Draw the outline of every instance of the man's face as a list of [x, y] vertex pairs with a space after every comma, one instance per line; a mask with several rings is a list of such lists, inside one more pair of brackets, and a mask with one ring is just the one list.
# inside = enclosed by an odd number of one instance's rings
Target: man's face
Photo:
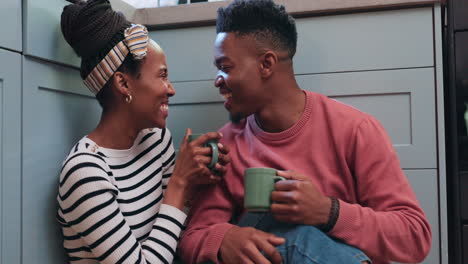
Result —
[[231, 119], [234, 123], [258, 111], [262, 106], [267, 96], [262, 88], [262, 79], [260, 75], [260, 62], [256, 47], [253, 41], [250, 37], [241, 37], [237, 36], [233, 33], [219, 33], [216, 39], [214, 49], [214, 63], [218, 70], [215, 80], [215, 85], [219, 90], [225, 99], [224, 106], [229, 111]]

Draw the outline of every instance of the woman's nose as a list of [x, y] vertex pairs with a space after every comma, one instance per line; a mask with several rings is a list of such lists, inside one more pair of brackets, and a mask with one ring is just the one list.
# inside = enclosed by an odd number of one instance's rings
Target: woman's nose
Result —
[[169, 96], [173, 96], [177, 93], [176, 92], [171, 82], [169, 82], [168, 85], [168, 94]]

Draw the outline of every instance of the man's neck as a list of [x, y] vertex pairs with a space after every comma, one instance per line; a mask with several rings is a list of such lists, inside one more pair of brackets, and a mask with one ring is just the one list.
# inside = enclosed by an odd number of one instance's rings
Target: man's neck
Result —
[[304, 111], [306, 100], [306, 94], [297, 86], [277, 94], [272, 97], [272, 101], [266, 107], [255, 114], [255, 119], [260, 128], [267, 132], [276, 133], [284, 131], [291, 127], [299, 121]]

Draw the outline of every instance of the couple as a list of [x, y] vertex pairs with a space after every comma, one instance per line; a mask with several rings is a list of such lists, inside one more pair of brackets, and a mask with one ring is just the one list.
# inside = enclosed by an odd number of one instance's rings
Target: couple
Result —
[[[192, 132], [188, 129], [176, 158], [169, 130], [165, 129], [169, 100], [176, 93], [170, 82], [164, 53], [157, 43], [149, 38], [145, 27], [131, 24], [120, 14], [112, 10], [107, 0], [90, 0], [86, 2], [77, 1], [63, 9], [61, 25], [64, 37], [82, 59], [81, 76], [104, 110], [97, 128], [75, 145], [64, 162], [60, 178], [58, 219], [62, 226], [65, 247], [71, 263], [172, 263], [177, 249], [186, 263], [358, 263], [421, 262], [429, 252], [431, 241], [431, 229], [402, 170], [392, 145], [382, 126], [372, 117], [353, 108], [315, 93], [301, 90], [295, 80], [292, 60], [296, 50], [297, 36], [294, 19], [282, 7], [269, 0], [236, 0], [218, 11], [216, 40], [214, 46], [214, 61], [218, 70], [214, 83], [223, 96], [232, 121], [218, 132], [210, 132], [191, 142], [187, 138]], [[249, 167], [271, 167], [288, 180], [278, 182], [270, 198], [274, 201], [269, 214], [248, 214], [243, 207], [243, 171]], [[212, 170], [208, 169], [210, 149], [202, 146], [211, 139], [219, 140], [219, 161]]]

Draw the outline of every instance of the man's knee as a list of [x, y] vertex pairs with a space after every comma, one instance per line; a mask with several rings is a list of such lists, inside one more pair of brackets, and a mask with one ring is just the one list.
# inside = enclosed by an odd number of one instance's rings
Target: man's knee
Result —
[[367, 257], [361, 250], [337, 241], [333, 239], [317, 228], [312, 226], [298, 226], [286, 231], [274, 232], [279, 236], [286, 238], [286, 242], [278, 248], [283, 257], [287, 259], [284, 263], [295, 263], [299, 260], [303, 263], [368, 263], [365, 261], [370, 261]]

